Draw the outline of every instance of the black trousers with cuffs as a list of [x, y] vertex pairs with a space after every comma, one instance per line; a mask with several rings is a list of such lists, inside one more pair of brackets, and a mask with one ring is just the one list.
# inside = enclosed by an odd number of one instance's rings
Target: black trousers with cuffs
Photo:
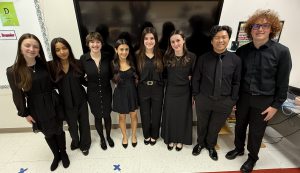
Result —
[[197, 139], [197, 143], [208, 148], [214, 148], [217, 143], [218, 135], [219, 132], [225, 123], [225, 122], [227, 118], [230, 114], [235, 103], [236, 102], [231, 99], [231, 96], [221, 96], [217, 99], [211, 98], [200, 93], [195, 98], [196, 107], [197, 121], [197, 133], [198, 137]]
[[247, 147], [249, 152], [248, 157], [255, 161], [259, 159], [258, 155], [268, 121], [264, 121], [265, 115], [261, 114], [264, 110], [270, 106], [273, 101], [273, 96], [252, 95], [245, 93], [241, 93], [239, 99], [237, 103], [236, 120], [235, 133], [235, 139], [234, 143], [237, 150], [244, 151], [246, 135], [247, 128], [249, 124], [248, 140]]
[[159, 137], [159, 133], [161, 121], [162, 108], [164, 92], [164, 88], [163, 84], [157, 84], [149, 85], [142, 83], [141, 82], [138, 86], [138, 94], [139, 98], [140, 110], [141, 120], [144, 138], [146, 139], [150, 137], [156, 139]]

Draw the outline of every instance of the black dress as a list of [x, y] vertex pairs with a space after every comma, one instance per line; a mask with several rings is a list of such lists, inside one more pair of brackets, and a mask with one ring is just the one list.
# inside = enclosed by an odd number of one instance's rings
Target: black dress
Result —
[[90, 55], [90, 53], [85, 53], [87, 54], [82, 55], [80, 59], [85, 73], [87, 74], [87, 92], [88, 100], [90, 107], [91, 111], [96, 118], [105, 118], [110, 116], [111, 110], [112, 94], [112, 90], [110, 81], [112, 77], [111, 66], [111, 59], [112, 59], [108, 54], [102, 53], [101, 54], [101, 60], [98, 68], [94, 61]]
[[174, 67], [167, 67], [167, 81], [162, 120], [161, 135], [165, 143], [167, 144], [172, 142], [177, 143], [182, 143], [188, 145], [192, 145], [192, 106], [191, 87], [189, 78], [192, 74], [193, 67], [196, 57], [193, 53], [186, 54], [191, 58], [190, 62], [184, 66], [180, 65], [178, 60]]
[[50, 136], [54, 134], [60, 134], [62, 131], [62, 121], [58, 115], [59, 100], [59, 96], [55, 91], [48, 72], [46, 66], [42, 63], [43, 62], [36, 57], [36, 64], [32, 68], [32, 88], [28, 91], [24, 91], [18, 88], [15, 83], [15, 79], [12, 66], [7, 68], [7, 76], [9, 83], [13, 96], [13, 100], [18, 111], [18, 115], [22, 117], [26, 117], [30, 114], [36, 122], [36, 128], [42, 132], [46, 136]]
[[122, 114], [127, 114], [136, 110], [138, 106], [137, 93], [137, 91], [135, 81], [135, 72], [133, 68], [129, 68], [128, 70], [124, 71], [120, 71], [120, 80], [117, 85], [114, 91], [113, 98], [113, 111]]

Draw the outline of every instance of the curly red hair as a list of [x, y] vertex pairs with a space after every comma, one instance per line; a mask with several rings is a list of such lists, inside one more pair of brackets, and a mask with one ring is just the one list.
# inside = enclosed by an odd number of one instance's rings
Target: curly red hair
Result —
[[258, 10], [251, 16], [249, 18], [246, 23], [245, 27], [245, 31], [250, 39], [252, 39], [251, 33], [252, 25], [256, 23], [259, 19], [265, 19], [271, 24], [271, 28], [270, 39], [274, 38], [280, 31], [282, 28], [278, 14], [274, 11], [269, 9], [267, 10], [260, 10], [262, 9]]

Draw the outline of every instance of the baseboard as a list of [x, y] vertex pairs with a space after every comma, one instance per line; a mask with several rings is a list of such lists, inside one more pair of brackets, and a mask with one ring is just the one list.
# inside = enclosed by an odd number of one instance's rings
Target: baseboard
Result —
[[[0, 133], [23, 133], [32, 132], [32, 128], [30, 127], [23, 127], [21, 128], [0, 128]], [[112, 124], [112, 129], [116, 129], [119, 128], [119, 124]], [[95, 125], [90, 125], [90, 129], [92, 130], [96, 130]], [[64, 125], [64, 130], [68, 130], [68, 126], [66, 125]], [[136, 127], [140, 128], [142, 127], [141, 123], [138, 123], [138, 126]], [[193, 126], [196, 126], [197, 121], [193, 121]], [[130, 128], [130, 124], [126, 124], [126, 127], [129, 128]]]

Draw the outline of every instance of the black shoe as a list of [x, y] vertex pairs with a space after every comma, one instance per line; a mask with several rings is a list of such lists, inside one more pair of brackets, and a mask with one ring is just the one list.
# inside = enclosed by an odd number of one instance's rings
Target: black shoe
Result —
[[50, 167], [51, 172], [52, 171], [56, 170], [56, 168], [57, 168], [59, 163], [61, 159], [59, 155], [55, 157], [54, 158]]
[[252, 172], [253, 169], [256, 163], [255, 161], [250, 158], [248, 158], [246, 162], [242, 165], [240, 169], [242, 173], [248, 173]]
[[183, 146], [181, 143], [181, 147], [178, 147], [177, 144], [175, 149], [177, 150], [175, 151], [179, 151], [182, 150]]
[[113, 148], [114, 146], [114, 142], [112, 138], [111, 137], [107, 137], [107, 141], [110, 147]]
[[71, 142], [71, 147], [70, 145], [71, 150], [75, 150], [79, 148], [79, 146], [74, 144], [74, 142]]
[[132, 142], [132, 146], [135, 147], [137, 146], [137, 142], [133, 143], [135, 142]]
[[107, 146], [105, 140], [103, 140], [105, 139], [101, 140], [100, 145], [103, 150], [106, 150], [107, 148]]
[[68, 168], [70, 164], [70, 161], [68, 156], [66, 152], [67, 151], [61, 151], [60, 154], [62, 162], [64, 168]]
[[122, 146], [126, 149], [128, 146], [128, 142], [127, 144], [123, 144], [122, 142]]
[[234, 150], [228, 152], [225, 156], [227, 159], [232, 160], [234, 159], [238, 156], [240, 156], [244, 155], [244, 151], [239, 151], [235, 148]]
[[150, 138], [150, 145], [153, 146], [156, 144], [156, 140], [152, 141]]
[[174, 147], [174, 143], [171, 147], [170, 144], [168, 144], [167, 147], [170, 152]]
[[213, 160], [217, 161], [218, 159], [218, 155], [215, 149], [216, 148], [208, 148], [210, 158]]
[[83, 155], [86, 156], [89, 154], [89, 150], [82, 150]]
[[199, 155], [201, 152], [201, 150], [205, 147], [200, 145], [200, 144], [197, 144], [193, 149], [192, 154], [195, 156]]
[[144, 144], [147, 145], [150, 143], [150, 137], [149, 140], [144, 139]]

